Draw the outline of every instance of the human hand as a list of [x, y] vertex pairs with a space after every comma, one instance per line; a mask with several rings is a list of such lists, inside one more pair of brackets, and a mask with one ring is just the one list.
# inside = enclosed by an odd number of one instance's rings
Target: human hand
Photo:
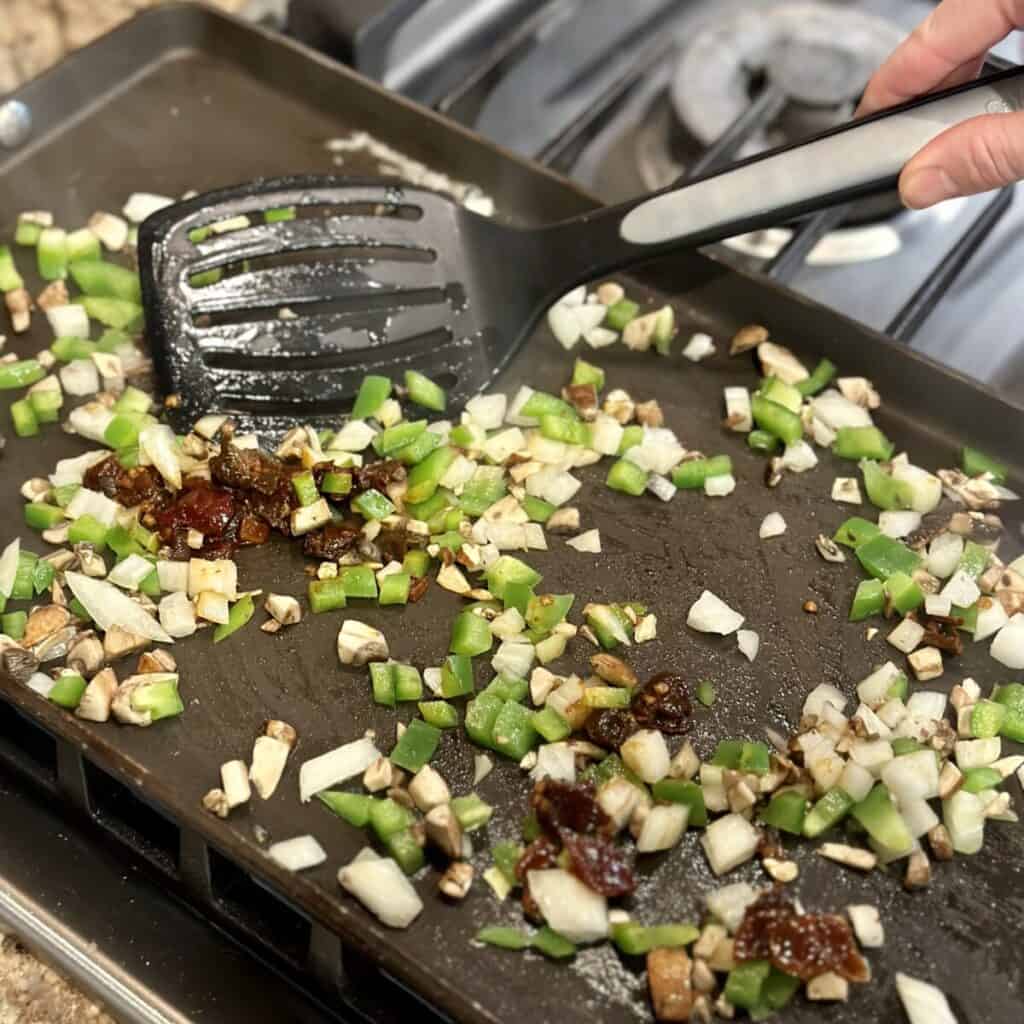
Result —
[[[987, 51], [1016, 28], [1024, 27], [1024, 0], [944, 0], [895, 51], [869, 82], [856, 116], [866, 115], [907, 101], [927, 92], [962, 84], [977, 76]], [[1024, 179], [1024, 112], [979, 116], [944, 132], [915, 155], [900, 174], [900, 193], [909, 208], [921, 209], [950, 198], [983, 192]]]

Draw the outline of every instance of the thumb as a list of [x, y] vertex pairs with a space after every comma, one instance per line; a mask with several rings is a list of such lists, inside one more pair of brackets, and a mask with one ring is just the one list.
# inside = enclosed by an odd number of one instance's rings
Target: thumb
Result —
[[900, 191], [904, 204], [912, 209], [922, 209], [947, 199], [989, 191], [1024, 179], [1024, 113], [1005, 113], [977, 117], [949, 129], [933, 140], [914, 156], [904, 169], [900, 178]]

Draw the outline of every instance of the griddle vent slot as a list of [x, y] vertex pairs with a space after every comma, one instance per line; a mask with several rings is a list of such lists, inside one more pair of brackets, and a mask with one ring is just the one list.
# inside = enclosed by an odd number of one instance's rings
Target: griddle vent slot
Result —
[[267, 887], [259, 884], [249, 875], [212, 847], [208, 847], [212, 896], [221, 909], [249, 939], [255, 940], [281, 957], [292, 967], [301, 970], [306, 966], [310, 947], [311, 925], [309, 919]]
[[37, 782], [51, 791], [57, 786], [57, 741], [54, 736], [5, 701], [0, 700], [0, 746], [6, 755]]
[[89, 761], [84, 760], [84, 772], [90, 809], [95, 821], [119, 840], [127, 844], [164, 875], [177, 877], [177, 857], [179, 845], [179, 828], [159, 810]]

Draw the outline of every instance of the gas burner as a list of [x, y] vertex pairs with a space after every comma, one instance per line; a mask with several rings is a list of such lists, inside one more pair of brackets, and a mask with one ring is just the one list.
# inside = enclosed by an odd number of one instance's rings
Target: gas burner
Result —
[[709, 146], [729, 128], [764, 88], [773, 88], [785, 97], [783, 112], [747, 144], [746, 154], [789, 142], [845, 121], [873, 71], [904, 38], [903, 29], [887, 20], [856, 9], [814, 2], [788, 4], [715, 21], [698, 34], [684, 51], [670, 90], [672, 104], [682, 124], [702, 145]]

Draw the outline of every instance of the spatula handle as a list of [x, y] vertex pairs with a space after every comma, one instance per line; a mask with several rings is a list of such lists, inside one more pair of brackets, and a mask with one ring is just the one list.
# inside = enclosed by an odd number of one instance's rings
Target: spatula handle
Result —
[[762, 154], [703, 180], [587, 216], [592, 230], [603, 245], [592, 248], [593, 262], [603, 262], [602, 271], [611, 270], [611, 221], [615, 220], [619, 267], [662, 250], [720, 240], [744, 232], [779, 224], [786, 220], [894, 187], [902, 168], [919, 149], [947, 129], [979, 115], [1024, 111], [1024, 68], [1013, 69], [855, 121], [807, 141]]

